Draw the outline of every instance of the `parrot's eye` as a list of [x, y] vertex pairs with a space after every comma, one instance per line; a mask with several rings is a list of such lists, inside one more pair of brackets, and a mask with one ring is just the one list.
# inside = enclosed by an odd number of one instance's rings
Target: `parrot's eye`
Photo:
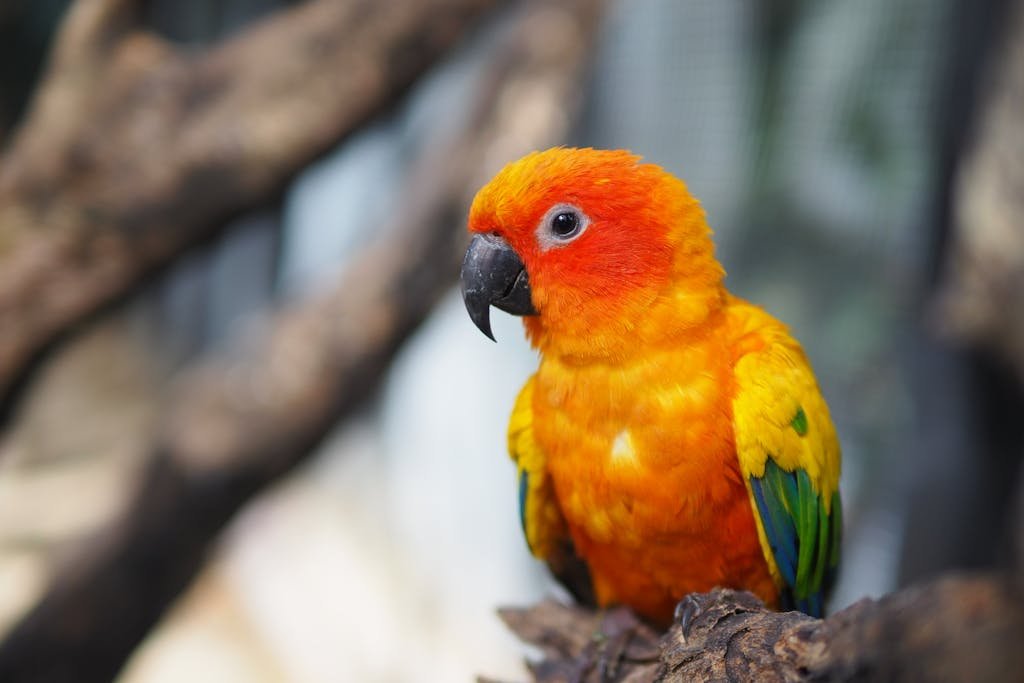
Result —
[[547, 211], [537, 231], [537, 237], [542, 249], [546, 249], [559, 246], [572, 241], [582, 234], [589, 224], [589, 219], [579, 208], [568, 204], [557, 204]]
[[578, 215], [574, 212], [559, 212], [551, 219], [551, 229], [553, 234], [557, 237], [564, 239], [573, 236], [579, 229], [580, 223]]

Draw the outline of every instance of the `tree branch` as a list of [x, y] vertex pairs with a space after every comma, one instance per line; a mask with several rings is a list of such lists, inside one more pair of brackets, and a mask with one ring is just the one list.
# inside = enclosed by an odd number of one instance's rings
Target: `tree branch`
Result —
[[125, 293], [143, 277], [188, 247], [212, 235], [229, 215], [263, 200], [306, 164], [395, 100], [426, 68], [446, 52], [497, 0], [361, 0], [357, 2], [314, 0], [277, 13], [204, 52], [189, 54], [135, 27], [133, 0], [78, 0], [66, 17], [44, 78], [24, 123], [0, 163], [0, 330], [0, 405], [8, 404], [19, 373], [64, 331]]
[[1015, 369], [1019, 380], [1024, 381], [1024, 306], [1020, 303], [1024, 288], [1024, 232], [1021, 228], [1021, 198], [1024, 194], [1024, 168], [1020, 163], [1024, 142], [1024, 1], [1010, 2], [1009, 21], [998, 56], [990, 72], [975, 139], [959, 171], [955, 191], [955, 225], [937, 307], [940, 325], [960, 340], [984, 346], [999, 355]]
[[67, 574], [0, 646], [0, 681], [109, 681], [132, 648], [198, 568], [215, 534], [251, 495], [302, 460], [331, 427], [373, 390], [396, 349], [453, 283], [464, 244], [464, 219], [471, 193], [505, 161], [534, 148], [554, 144], [564, 137], [600, 9], [600, 0], [525, 3], [512, 18], [508, 35], [492, 51], [464, 127], [434, 146], [415, 164], [406, 201], [395, 213], [395, 223], [384, 238], [325, 291], [293, 305], [265, 321], [265, 332], [184, 374], [152, 450], [150, 467], [124, 520], [96, 543], [72, 574]]
[[796, 612], [780, 613], [769, 611], [751, 593], [723, 590], [689, 597], [689, 627], [686, 633], [678, 622], [660, 637], [625, 610], [613, 610], [602, 615], [549, 601], [525, 610], [503, 610], [502, 617], [522, 639], [540, 647], [545, 658], [530, 665], [537, 682], [548, 683], [571, 681], [612, 683], [618, 681], [631, 683], [724, 681], [760, 683], [814, 681], [951, 681], [998, 682], [1016, 680], [1024, 669], [1024, 606], [1020, 595], [1004, 576], [983, 575], [948, 577], [875, 600], [865, 599], [821, 621]]

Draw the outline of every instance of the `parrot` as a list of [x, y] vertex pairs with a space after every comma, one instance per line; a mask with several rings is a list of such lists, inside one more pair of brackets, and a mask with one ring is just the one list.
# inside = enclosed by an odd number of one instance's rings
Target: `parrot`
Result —
[[515, 399], [507, 433], [508, 450], [517, 470], [519, 519], [528, 548], [580, 602], [601, 607], [624, 605], [655, 624], [670, 624], [683, 597], [719, 587], [750, 591], [772, 609], [797, 610], [819, 618], [839, 564], [842, 518], [839, 488], [841, 453], [834, 425], [805, 352], [785, 325], [761, 308], [727, 291], [704, 210], [680, 178], [628, 151], [557, 147], [510, 162], [477, 192], [467, 215], [470, 240], [461, 268], [461, 293], [471, 321], [491, 340], [490, 307], [521, 317], [527, 338], [540, 362]]

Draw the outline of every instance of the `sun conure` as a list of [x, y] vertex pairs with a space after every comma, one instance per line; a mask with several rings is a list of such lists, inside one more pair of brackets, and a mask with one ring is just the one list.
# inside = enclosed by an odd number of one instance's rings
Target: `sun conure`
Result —
[[472, 321], [490, 337], [489, 306], [523, 316], [527, 337], [540, 354], [540, 365], [516, 399], [508, 432], [509, 449], [517, 467], [521, 522], [529, 546], [579, 598], [603, 605], [626, 604], [655, 622], [667, 623], [682, 596], [720, 586], [751, 590], [771, 606], [819, 615], [838, 562], [841, 525], [839, 491], [840, 449], [830, 416], [804, 352], [780, 321], [726, 290], [703, 209], [678, 178], [626, 151], [557, 148], [529, 155], [505, 167], [476, 196], [469, 214], [470, 245], [462, 269], [463, 296]]

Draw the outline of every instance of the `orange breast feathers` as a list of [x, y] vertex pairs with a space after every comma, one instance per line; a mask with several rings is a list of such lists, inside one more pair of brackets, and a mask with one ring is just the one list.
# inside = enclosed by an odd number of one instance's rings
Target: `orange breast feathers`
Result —
[[577, 553], [585, 559], [599, 604], [626, 604], [658, 622], [666, 623], [681, 595], [725, 585], [750, 589], [771, 605], [777, 604], [778, 592], [762, 552], [746, 488], [735, 453], [730, 405], [732, 388], [731, 359], [728, 349], [715, 339], [726, 317], [716, 314], [681, 347], [649, 349], [639, 357], [612, 367], [602, 364], [576, 366], [545, 357], [535, 377], [532, 404], [535, 447], [545, 454], [555, 493]]

